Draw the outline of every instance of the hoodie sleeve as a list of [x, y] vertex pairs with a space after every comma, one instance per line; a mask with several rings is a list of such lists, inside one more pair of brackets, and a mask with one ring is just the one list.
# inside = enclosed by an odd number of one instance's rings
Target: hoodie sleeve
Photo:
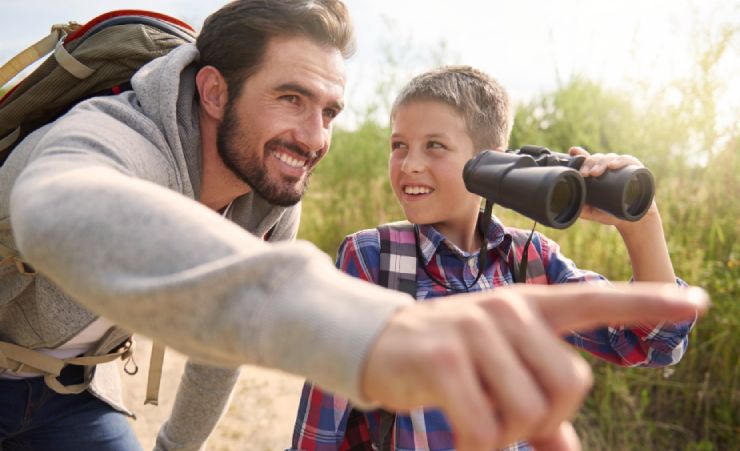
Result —
[[362, 364], [370, 347], [392, 312], [413, 302], [410, 297], [353, 279], [336, 270], [328, 256], [307, 242], [267, 244], [202, 205], [170, 189], [172, 166], [144, 130], [155, 126], [142, 122], [139, 131], [98, 113], [72, 114], [52, 128], [40, 142], [32, 160], [17, 179], [10, 196], [11, 223], [20, 252], [30, 263], [76, 301], [125, 328], [153, 338], [205, 364], [233, 368], [246, 363], [270, 367], [306, 377], [361, 404], [359, 384]]
[[[154, 451], [168, 451], [172, 450], [187, 451], [204, 449], [205, 442], [214, 431], [218, 422], [227, 409], [231, 395], [238, 380], [239, 370], [219, 368], [188, 361], [181, 379], [171, 415], [159, 431]], [[293, 208], [288, 209], [269, 233], [269, 241], [294, 241], [297, 234], [300, 216], [300, 203]]]

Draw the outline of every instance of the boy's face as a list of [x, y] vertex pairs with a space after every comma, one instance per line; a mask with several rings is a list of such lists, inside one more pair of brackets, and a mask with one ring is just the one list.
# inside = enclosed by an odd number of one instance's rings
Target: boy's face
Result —
[[391, 184], [408, 220], [413, 223], [434, 225], [436, 229], [449, 238], [474, 229], [480, 205], [480, 198], [466, 190], [462, 175], [464, 164], [475, 155], [475, 149], [463, 119], [453, 108], [441, 102], [433, 101], [412, 101], [407, 104], [400, 106], [392, 120], [391, 149], [389, 164], [389, 172]]

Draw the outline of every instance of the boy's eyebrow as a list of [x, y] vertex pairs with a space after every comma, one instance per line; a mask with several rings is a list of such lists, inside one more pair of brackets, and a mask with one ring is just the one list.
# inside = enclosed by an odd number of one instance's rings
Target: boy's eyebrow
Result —
[[431, 133], [424, 136], [427, 138], [442, 138], [447, 139], [448, 137], [446, 133]]
[[[295, 92], [300, 94], [312, 101], [317, 101], [318, 99], [315, 93], [307, 88], [299, 84], [291, 82], [287, 82], [280, 85], [275, 88], [275, 91], [280, 92]], [[342, 111], [344, 107], [344, 102], [341, 100], [337, 102], [330, 102], [329, 107]]]
[[[445, 139], [449, 139], [449, 136], [445, 133], [430, 133], [425, 135], [424, 134], [424, 138], [429, 139], [440, 138]], [[398, 138], [403, 137], [403, 135], [399, 133], [396, 132], [391, 134], [391, 138]]]

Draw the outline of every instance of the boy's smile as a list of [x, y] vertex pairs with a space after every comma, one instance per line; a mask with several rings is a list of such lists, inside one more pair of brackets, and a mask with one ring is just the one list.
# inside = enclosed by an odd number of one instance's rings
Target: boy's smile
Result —
[[462, 176], [464, 164], [476, 154], [463, 117], [453, 108], [439, 101], [414, 100], [398, 108], [392, 120], [391, 153], [389, 161], [389, 173], [391, 184], [408, 220], [413, 223], [432, 225], [460, 248], [474, 247], [475, 236], [474, 232], [480, 206], [480, 198], [466, 190]]
[[403, 194], [405, 200], [410, 201], [414, 201], [422, 199], [433, 192], [435, 190], [429, 186], [421, 185], [406, 185], [402, 186], [402, 190]]

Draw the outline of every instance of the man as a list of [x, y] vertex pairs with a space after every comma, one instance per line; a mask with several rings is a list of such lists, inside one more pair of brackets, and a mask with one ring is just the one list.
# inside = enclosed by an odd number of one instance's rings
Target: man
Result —
[[[332, 120], [342, 109], [345, 80], [342, 60], [352, 52], [352, 30], [345, 6], [339, 0], [239, 0], [227, 5], [207, 19], [195, 46], [185, 45], [140, 70], [132, 80], [133, 92], [84, 102], [60, 119], [23, 140], [0, 170], [0, 242], [17, 249], [40, 272], [34, 276], [18, 274], [12, 267], [0, 268], [0, 339], [55, 356], [107, 353], [135, 330], [191, 356], [171, 417], [158, 436], [159, 449], [196, 449], [203, 444], [226, 405], [240, 364], [252, 363], [300, 374], [361, 404], [404, 410], [421, 404], [439, 406], [449, 415], [460, 450], [482, 449], [527, 437], [555, 446], [572, 446], [574, 438], [566, 420], [575, 412], [591, 381], [586, 364], [551, 336], [561, 331], [611, 321], [673, 319], [689, 316], [705, 304], [704, 294], [640, 286], [628, 294], [576, 287], [546, 292], [524, 287], [437, 305], [415, 305], [407, 296], [359, 282], [335, 271], [329, 258], [307, 243], [267, 244], [262, 241], [292, 240], [297, 230], [300, 204], [310, 173], [329, 150]], [[135, 449], [138, 445], [122, 418], [117, 368], [99, 363], [93, 374], [70, 365], [61, 376], [63, 384], [84, 386], [92, 374], [89, 387], [79, 394], [57, 394], [29, 374], [3, 374], [0, 383], [0, 442], [6, 449]], [[510, 390], [529, 410], [504, 413], [491, 393]], [[506, 369], [530, 378], [541, 393], [520, 393], [514, 380], [492, 377]], [[54, 400], [39, 407], [41, 398]]]

